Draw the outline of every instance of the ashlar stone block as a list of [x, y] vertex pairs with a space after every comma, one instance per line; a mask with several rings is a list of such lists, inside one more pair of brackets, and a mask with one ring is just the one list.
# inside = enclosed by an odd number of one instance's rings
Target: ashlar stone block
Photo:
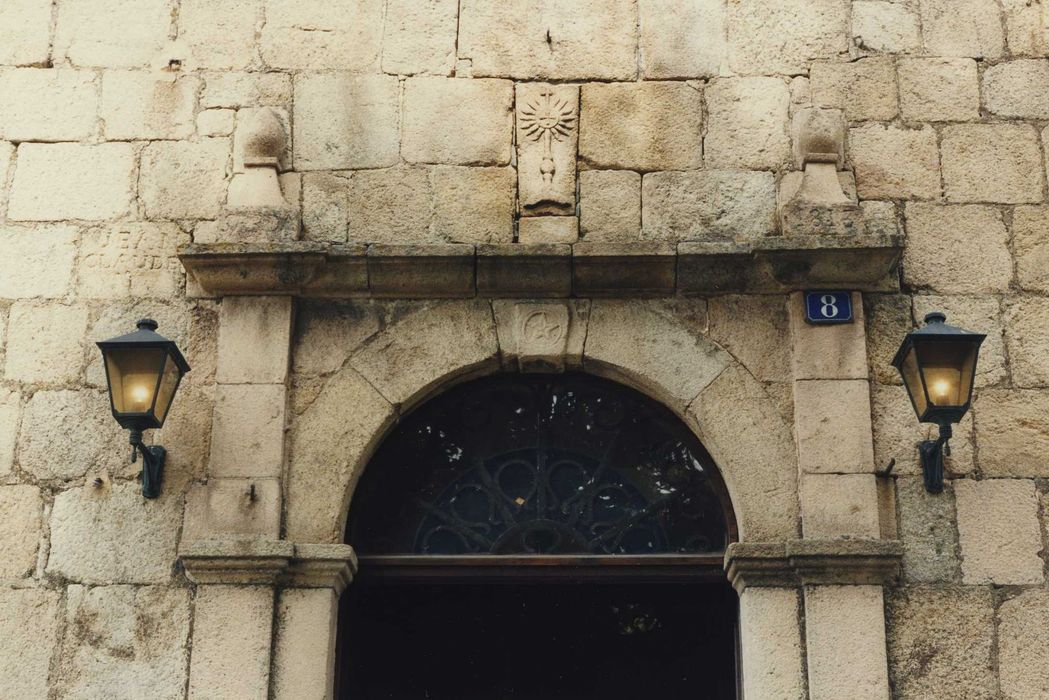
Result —
[[300, 301], [295, 316], [295, 338], [293, 342], [293, 371], [297, 377], [325, 375], [335, 373], [362, 343], [379, 331], [385, 320], [385, 307], [375, 302], [365, 301], [338, 302], [332, 301]]
[[920, 22], [916, 7], [884, 0], [855, 0], [852, 7], [852, 37], [859, 47], [868, 51], [894, 53], [902, 53], [917, 52], [921, 47]]
[[813, 586], [805, 589], [805, 621], [808, 665], [809, 697], [813, 700], [883, 700], [889, 697], [883, 591], [881, 586]]
[[957, 56], [977, 58], [996, 58], [1002, 55], [1005, 45], [999, 4], [994, 0], [921, 0], [920, 7], [925, 49], [929, 54], [941, 56]]
[[19, 422], [21, 417], [21, 393], [5, 389], [0, 389], [0, 478], [7, 476], [11, 471], [13, 467]]
[[0, 227], [0, 260], [19, 261], [7, 266], [0, 278], [0, 298], [13, 299], [61, 297], [68, 293], [76, 252], [75, 246], [76, 228], [64, 225], [49, 225], [36, 227], [6, 226]]
[[753, 240], [766, 235], [774, 229], [776, 193], [774, 176], [769, 172], [747, 171], [710, 170], [686, 172], [662, 172], [646, 174], [642, 182], [642, 239], [675, 241], [698, 240]]
[[968, 124], [947, 127], [943, 130], [941, 145], [946, 199], [951, 202], [987, 202], [1009, 204], [1031, 203], [1043, 201], [1045, 185], [1045, 173], [1042, 163], [1038, 132], [1029, 126], [1017, 124]]
[[744, 690], [748, 697], [790, 700], [802, 700], [806, 698], [802, 652], [799, 596], [796, 589], [748, 587], [740, 597], [740, 633], [743, 652], [741, 656]]
[[781, 168], [790, 159], [790, 140], [787, 132], [789, 100], [789, 87], [781, 78], [765, 77], [744, 78], [725, 78], [713, 81], [706, 89], [707, 116], [706, 137], [704, 141], [704, 157], [707, 167], [773, 170]]
[[[988, 293], [1005, 291], [1011, 282], [1013, 270], [1012, 259], [1007, 245], [1008, 233], [999, 211], [994, 207], [975, 205], [943, 205], [927, 203], [909, 203], [906, 208], [908, 227], [908, 245], [904, 253], [904, 278], [909, 284], [949, 293]], [[974, 268], [981, 271], [979, 275], [973, 275]], [[953, 251], [951, 255], [943, 255], [945, 250]]]
[[804, 538], [824, 540], [859, 538], [864, 539], [879, 539], [880, 533], [877, 486], [874, 474], [802, 474], [800, 482], [800, 498]]
[[632, 80], [637, 75], [637, 9], [633, 0], [505, 0], [496, 3], [485, 0], [464, 0], [460, 5], [458, 56], [472, 60], [473, 75], [480, 77], [493, 76], [521, 79], [569, 80], [573, 79]]
[[0, 65], [43, 65], [47, 62], [49, 53], [51, 17], [53, 3], [48, 0], [10, 0], [0, 5]]
[[283, 468], [286, 388], [278, 384], [218, 384], [216, 390], [209, 475], [216, 477], [280, 477]]
[[[797, 292], [791, 295], [789, 303], [790, 315], [791, 355], [792, 373], [794, 379], [867, 379], [868, 375], [865, 324], [862, 295], [858, 293], [852, 293], [854, 319], [852, 323], [821, 326], [810, 324], [805, 321], [805, 299], [803, 293]], [[777, 341], [782, 344], [782, 335]]]
[[459, 5], [458, 0], [432, 0], [424, 3], [413, 0], [392, 0], [387, 3], [383, 41], [382, 67], [384, 72], [405, 75], [427, 74], [448, 76], [455, 68]]
[[1049, 24], [1044, 6], [1040, 3], [1030, 3], [1026, 0], [1003, 0], [1002, 4], [1009, 52], [1014, 56], [1045, 56], [1049, 50]]
[[119, 217], [129, 212], [133, 195], [134, 150], [129, 143], [105, 143], [100, 145], [24, 143], [18, 147], [16, 164], [8, 206], [8, 219], [14, 221], [21, 220], [40, 221], [74, 219], [99, 220]]
[[46, 573], [62, 576], [72, 581], [91, 584], [130, 583], [168, 583], [172, 575], [175, 559], [176, 536], [182, 512], [181, 494], [163, 494], [160, 499], [148, 500], [142, 498], [140, 486], [133, 482], [115, 482], [97, 489], [91, 485], [66, 490], [56, 496], [50, 522], [51, 550]]
[[304, 173], [302, 179], [302, 213], [303, 236], [305, 240], [340, 243], [346, 241], [348, 221], [347, 215], [350, 184], [350, 173], [340, 173], [318, 172], [316, 173]]
[[719, 0], [641, 0], [638, 3], [642, 75], [646, 79], [706, 78], [718, 75], [727, 55], [725, 20], [725, 3]]
[[602, 242], [633, 242], [639, 240], [641, 227], [641, 192], [642, 178], [640, 174], [630, 171], [615, 171], [589, 170], [579, 173], [579, 186], [580, 232], [584, 240]]
[[806, 71], [810, 60], [845, 53], [848, 49], [849, 25], [849, 2], [842, 0], [786, 0], [772, 4], [759, 0], [742, 0], [728, 4], [727, 22], [730, 66], [733, 71], [743, 74], [798, 74]]
[[539, 216], [522, 218], [519, 220], [518, 234], [519, 243], [527, 245], [538, 244], [565, 243], [570, 244], [578, 241], [578, 219], [573, 216]]
[[378, 67], [382, 37], [383, 4], [368, 0], [264, 0], [265, 23], [259, 39], [260, 54], [265, 64], [272, 68], [307, 70], [346, 70], [358, 72], [372, 72]]
[[437, 243], [440, 239], [431, 232], [433, 201], [433, 183], [428, 168], [397, 168], [353, 172], [348, 192], [347, 218], [348, 222], [348, 241], [355, 242], [396, 244], [409, 243]]
[[303, 697], [330, 698], [335, 662], [333, 655], [338, 615], [338, 599], [332, 589], [286, 589], [282, 591], [277, 608], [277, 635], [274, 664], [274, 700], [296, 700]]
[[0, 93], [6, 97], [0, 102], [0, 139], [15, 141], [76, 141], [90, 137], [95, 131], [97, 115], [97, 92], [96, 77], [93, 72], [63, 69], [22, 68], [0, 70]]
[[623, 169], [644, 171], [697, 169], [702, 166], [702, 96], [700, 90], [687, 83], [645, 81], [636, 83], [587, 83], [582, 87], [579, 156], [584, 163], [595, 169]]
[[942, 494], [931, 494], [926, 491], [922, 477], [902, 476], [895, 480], [896, 488], [899, 535], [904, 547], [902, 566], [904, 579], [909, 583], [944, 583], [958, 580], [960, 571], [958, 548], [957, 517], [952, 483], [948, 481]]
[[513, 85], [510, 81], [477, 79], [472, 80], [434, 77], [417, 77], [406, 80], [403, 125], [404, 141], [401, 154], [407, 161], [415, 163], [438, 163], [456, 165], [508, 165], [511, 158]]
[[980, 450], [980, 466], [986, 476], [1049, 477], [1049, 392], [1042, 390], [1021, 390], [990, 389], [979, 392], [973, 410], [977, 428], [977, 439]]
[[916, 122], [933, 121], [962, 121], [978, 119], [980, 114], [980, 100], [976, 60], [968, 58], [906, 58], [899, 61], [899, 86], [902, 117], [906, 120]]
[[150, 143], [142, 151], [139, 193], [148, 218], [175, 219], [213, 219], [218, 216], [225, 200], [230, 151], [230, 139], [214, 138], [193, 142]]
[[184, 588], [121, 586], [90, 587], [72, 584], [67, 592], [66, 627], [61, 678], [61, 697], [84, 698], [147, 697], [168, 700], [182, 699], [185, 687], [190, 625], [189, 591]]
[[576, 157], [578, 149], [579, 119], [579, 89], [575, 86], [534, 83], [517, 83], [516, 88], [516, 141], [517, 147], [518, 197], [522, 216], [574, 213], [576, 196]]
[[786, 382], [791, 379], [789, 345], [783, 341], [790, 334], [787, 310], [784, 297], [777, 295], [729, 295], [711, 298], [708, 303], [709, 337], [738, 360], [760, 381]]
[[84, 308], [62, 305], [38, 306], [29, 302], [17, 302], [11, 308], [8, 323], [8, 336], [5, 371], [6, 379], [31, 383], [57, 383], [72, 382], [81, 377], [83, 359], [82, 345], [87, 325], [87, 312]]
[[798, 445], [800, 471], [807, 473], [869, 473], [874, 471], [874, 465], [869, 388], [867, 380], [807, 380], [795, 382], [795, 428]]
[[231, 297], [223, 300], [220, 310], [217, 379], [219, 383], [283, 384], [287, 376], [289, 360], [293, 302], [290, 297]]
[[1008, 700], [1024, 700], [1049, 697], [1049, 679], [1042, 671], [1042, 661], [1049, 652], [1049, 594], [1043, 589], [1027, 590], [1003, 603], [998, 612], [998, 659], [1002, 697]]
[[473, 167], [439, 166], [433, 170], [433, 231], [440, 239], [458, 243], [512, 243], [515, 199], [515, 170], [508, 167], [477, 168]]
[[194, 112], [200, 81], [194, 76], [133, 71], [108, 71], [103, 74], [101, 114], [106, 138], [114, 140], [149, 139], [185, 139], [194, 132]]
[[1038, 512], [1039, 504], [1034, 482], [1030, 480], [1012, 479], [991, 479], [983, 481], [961, 480], [955, 482], [963, 583], [975, 585], [986, 584], [1005, 585], [1044, 584], [1043, 561], [1039, 555], [1043, 548]]
[[399, 83], [393, 76], [354, 76], [340, 73], [300, 74], [295, 81], [295, 104], [293, 116], [293, 138], [295, 145], [295, 169], [300, 170], [316, 170], [389, 167], [398, 163], [400, 142], [399, 127]]
[[256, 539], [277, 540], [280, 536], [280, 522], [282, 501], [280, 480], [272, 478], [215, 478], [211, 476], [206, 484], [193, 484], [187, 494], [185, 516], [181, 539], [182, 545], [200, 540], [217, 540]]
[[204, 84], [201, 94], [201, 106], [207, 108], [229, 108], [267, 106], [286, 106], [291, 103], [293, 93], [292, 76], [283, 72], [222, 72], [206, 72], [202, 74]]
[[940, 196], [940, 159], [935, 130], [928, 126], [917, 129], [904, 129], [894, 125], [869, 124], [849, 130], [848, 154], [856, 173], [858, 195], [862, 199], [934, 199]]
[[983, 76], [983, 90], [984, 104], [990, 113], [998, 116], [1031, 119], [1049, 119], [1049, 61], [1038, 59], [1021, 59], [1006, 62], [988, 67]]
[[23, 471], [39, 479], [74, 479], [82, 476], [90, 469], [111, 469], [115, 471], [125, 468], [127, 454], [126, 439], [112, 422], [108, 397], [103, 392], [60, 390], [35, 392], [25, 405], [19, 447], [19, 462]]
[[172, 0], [129, 0], [118, 3], [100, 3], [95, 0], [61, 0], [56, 3], [57, 19], [54, 40], [54, 62], [58, 64], [67, 61], [77, 66], [92, 67], [127, 68], [147, 67], [168, 40], [175, 4]]
[[261, 3], [257, 0], [235, 0], [219, 3], [208, 0], [182, 0], [179, 7], [178, 20], [181, 40], [185, 41], [195, 64], [203, 68], [218, 70], [239, 70], [247, 67], [253, 62], [256, 31]]
[[192, 700], [223, 697], [264, 700], [268, 696], [274, 593], [271, 587], [253, 586], [204, 585], [198, 588], [193, 619], [193, 653], [191, 658], [188, 697]]
[[[61, 592], [37, 588], [0, 588], [0, 663], [5, 671], [0, 676], [0, 696], [28, 700], [47, 700], [49, 696], [48, 678], [52, 657], [59, 648]], [[27, 635], [27, 629], [34, 632]]]
[[230, 136], [234, 130], [236, 118], [236, 111], [231, 109], [218, 108], [202, 110], [197, 116], [196, 121], [197, 129], [201, 136], [209, 137], [220, 136]]
[[994, 603], [991, 590], [986, 587], [901, 587], [891, 592], [887, 599], [890, 667], [896, 696], [902, 700], [916, 700], [935, 697], [970, 698], [974, 700], [991, 700], [998, 697], [993, 663]]
[[169, 299], [176, 295], [182, 283], [183, 272], [176, 256], [177, 247], [190, 243], [190, 236], [174, 224], [125, 223], [115, 226], [91, 229], [82, 236], [77, 281], [79, 294], [87, 298], [147, 297]]
[[1013, 247], [1016, 263], [1016, 276], [1021, 289], [1039, 292], [1049, 292], [1049, 232], [1049, 207], [1039, 206], [1023, 206], [1014, 208], [1013, 217]]
[[809, 74], [813, 101], [816, 106], [842, 109], [848, 121], [889, 120], [895, 118], [899, 110], [894, 62], [891, 57], [871, 57], [849, 62], [832, 62], [820, 61], [813, 64]]
[[4, 522], [3, 545], [0, 549], [0, 579], [18, 579], [31, 575], [36, 566], [37, 552], [41, 534], [43, 502], [38, 487], [29, 485], [0, 486], [0, 522]]

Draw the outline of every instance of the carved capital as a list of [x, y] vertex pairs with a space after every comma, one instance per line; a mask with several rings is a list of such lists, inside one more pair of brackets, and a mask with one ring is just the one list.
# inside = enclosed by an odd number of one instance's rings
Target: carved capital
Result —
[[286, 541], [260, 540], [198, 540], [180, 548], [179, 558], [190, 581], [199, 584], [265, 585], [307, 588], [331, 588], [339, 595], [351, 581], [357, 570], [357, 558], [351, 546], [343, 544], [296, 544]]

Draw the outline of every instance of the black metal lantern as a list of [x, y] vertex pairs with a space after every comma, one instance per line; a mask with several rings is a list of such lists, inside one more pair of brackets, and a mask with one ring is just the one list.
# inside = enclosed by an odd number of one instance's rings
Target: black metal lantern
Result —
[[943, 453], [949, 454], [948, 441], [952, 434], [951, 425], [960, 421], [970, 407], [979, 349], [986, 336], [946, 324], [946, 316], [938, 311], [925, 316], [925, 327], [907, 334], [892, 363], [900, 373], [919, 421], [939, 425], [939, 439], [932, 441], [924, 441], [919, 446], [926, 489], [934, 494], [943, 491]]
[[157, 323], [149, 318], [137, 322], [137, 331], [97, 343], [103, 356], [113, 416], [122, 427], [130, 431], [129, 441], [132, 446], [132, 462], [140, 451], [143, 458], [142, 487], [144, 497], [155, 498], [159, 495], [165, 454], [162, 446], [146, 446], [142, 439], [142, 432], [147, 429], [159, 428], [163, 425], [182, 377], [191, 368], [174, 342], [156, 333]]

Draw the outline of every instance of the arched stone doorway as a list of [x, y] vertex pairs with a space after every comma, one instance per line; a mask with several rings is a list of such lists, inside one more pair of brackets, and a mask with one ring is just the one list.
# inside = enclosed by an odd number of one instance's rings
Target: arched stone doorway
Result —
[[401, 420], [372, 457], [353, 498], [346, 536], [360, 556], [358, 581], [342, 598], [337, 673], [339, 698], [629, 697], [658, 690], [661, 697], [737, 697], [737, 600], [721, 569], [726, 546], [737, 538], [735, 516], [725, 487], [712, 459], [691, 430], [668, 409], [637, 391], [606, 379], [571, 371], [566, 374], [501, 374], [470, 381], [427, 401]]

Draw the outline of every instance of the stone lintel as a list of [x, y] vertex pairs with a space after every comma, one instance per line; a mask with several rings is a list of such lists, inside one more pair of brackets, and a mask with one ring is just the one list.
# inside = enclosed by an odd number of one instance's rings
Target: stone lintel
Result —
[[902, 250], [902, 239], [895, 235], [847, 237], [768, 237], [755, 242], [632, 243], [512, 244], [475, 246], [463, 244], [413, 245], [331, 245], [315, 242], [252, 244], [194, 244], [180, 249], [179, 259], [205, 296], [279, 294], [328, 298], [465, 298], [479, 296], [544, 298], [700, 295], [732, 292], [781, 293], [817, 287], [836, 287], [861, 291], [890, 291], [898, 287], [897, 267]]
[[748, 587], [793, 587], [803, 585], [851, 584], [856, 585], [888, 585], [898, 578], [903, 551], [902, 544], [895, 540], [796, 540], [783, 543], [732, 543], [726, 552], [725, 569], [729, 580], [740, 594]]
[[304, 588], [333, 588], [337, 595], [348, 585], [357, 569], [357, 558], [351, 546], [343, 544], [296, 544], [286, 541], [260, 540], [199, 540], [180, 548], [179, 558], [191, 582], [198, 584], [270, 585]]

